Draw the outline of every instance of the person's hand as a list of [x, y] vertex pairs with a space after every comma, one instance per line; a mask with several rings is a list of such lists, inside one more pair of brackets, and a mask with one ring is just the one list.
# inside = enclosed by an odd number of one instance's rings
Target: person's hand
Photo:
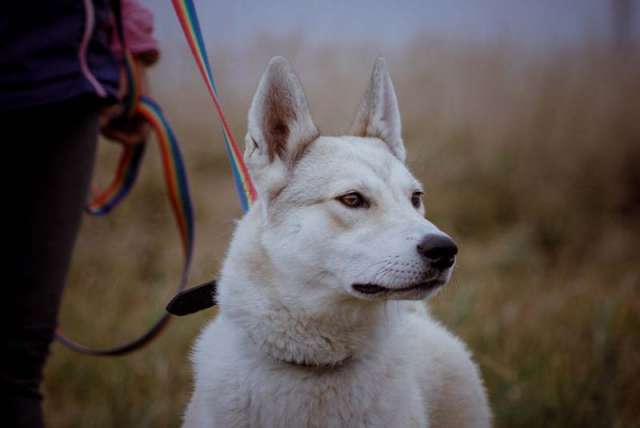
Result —
[[[123, 116], [124, 107], [121, 103], [106, 108], [102, 111], [99, 120], [99, 125], [101, 132], [106, 138], [125, 144], [137, 144], [144, 141], [147, 137], [149, 133], [149, 125], [139, 113], [132, 116]], [[148, 89], [146, 67], [138, 61], [136, 61], [139, 72], [139, 81], [141, 94], [148, 94]], [[124, 98], [126, 88], [125, 79], [121, 78], [118, 93], [120, 99]]]
[[131, 145], [143, 142], [147, 137], [149, 133], [149, 126], [145, 119], [139, 113], [132, 116], [122, 116], [123, 109], [121, 105], [117, 105], [108, 108], [103, 111], [100, 117], [99, 122], [101, 133], [107, 138], [125, 144]]

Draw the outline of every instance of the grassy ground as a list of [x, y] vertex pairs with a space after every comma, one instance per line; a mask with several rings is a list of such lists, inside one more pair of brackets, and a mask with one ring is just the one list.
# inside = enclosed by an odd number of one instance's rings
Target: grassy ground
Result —
[[[462, 252], [451, 284], [430, 303], [436, 316], [468, 343], [480, 365], [489, 392], [497, 427], [640, 427], [640, 119], [639, 58], [608, 53], [596, 46], [545, 54], [525, 54], [508, 45], [474, 46], [419, 39], [388, 58], [400, 99], [411, 168], [427, 186], [428, 217], [457, 239]], [[132, 337], [149, 325], [170, 298], [181, 264], [178, 236], [165, 199], [158, 155], [151, 147], [138, 187], [118, 211], [108, 219], [86, 219], [78, 244], [60, 319], [68, 333], [91, 344], [104, 346]], [[56, 344], [46, 372], [46, 413], [52, 427], [177, 427], [191, 387], [189, 348], [197, 332], [215, 312], [175, 320], [166, 333], [144, 351], [124, 358], [98, 359], [77, 355]], [[155, 71], [156, 94], [177, 125], [191, 179], [197, 219], [197, 242], [192, 284], [215, 276], [239, 212], [220, 142], [220, 132], [199, 80], [166, 77], [194, 75], [190, 63], [181, 62]], [[347, 128], [377, 52], [364, 47], [304, 48], [290, 40], [268, 40], [239, 54], [218, 53], [214, 56], [224, 101], [238, 135], [244, 134], [244, 117], [260, 71], [271, 54], [287, 54], [298, 68], [320, 127], [329, 135]], [[115, 149], [103, 143], [97, 176], [102, 182], [113, 165]]]

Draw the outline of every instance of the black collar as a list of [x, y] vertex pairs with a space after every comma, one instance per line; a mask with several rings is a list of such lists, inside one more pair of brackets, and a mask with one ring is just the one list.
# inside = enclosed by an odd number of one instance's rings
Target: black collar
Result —
[[166, 308], [168, 312], [174, 315], [181, 316], [188, 315], [215, 306], [217, 302], [216, 298], [217, 284], [215, 279], [205, 283], [185, 290], [176, 295], [169, 303]]

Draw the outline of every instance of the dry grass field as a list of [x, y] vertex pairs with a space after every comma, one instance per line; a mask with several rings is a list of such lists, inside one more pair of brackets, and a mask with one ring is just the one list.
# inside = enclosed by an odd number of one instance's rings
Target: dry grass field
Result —
[[[401, 106], [410, 167], [425, 184], [428, 217], [455, 237], [462, 251], [452, 281], [429, 305], [440, 320], [468, 343], [482, 369], [498, 427], [639, 427], [640, 415], [640, 58], [630, 53], [614, 54], [596, 44], [550, 52], [524, 52], [508, 43], [474, 45], [418, 38], [387, 57]], [[60, 320], [69, 334], [91, 344], [105, 346], [134, 336], [148, 326], [171, 298], [181, 263], [179, 240], [165, 195], [157, 150], [150, 145], [139, 182], [127, 201], [109, 218], [86, 218], [78, 243]], [[216, 312], [208, 312], [175, 320], [157, 342], [129, 357], [99, 359], [77, 355], [56, 344], [46, 371], [46, 414], [52, 427], [177, 427], [191, 388], [189, 350], [196, 333]], [[215, 277], [240, 210], [234, 194], [217, 119], [186, 51], [173, 68], [161, 64], [152, 76], [155, 93], [174, 123], [183, 148], [195, 205], [197, 242], [191, 284]], [[244, 136], [246, 110], [260, 74], [270, 55], [285, 55], [294, 63], [305, 86], [316, 121], [326, 135], [344, 132], [353, 116], [377, 52], [365, 46], [307, 46], [293, 38], [266, 38], [239, 52], [217, 51], [213, 56], [222, 99], [237, 135]], [[99, 156], [97, 182], [106, 182], [118, 148], [104, 142]]]

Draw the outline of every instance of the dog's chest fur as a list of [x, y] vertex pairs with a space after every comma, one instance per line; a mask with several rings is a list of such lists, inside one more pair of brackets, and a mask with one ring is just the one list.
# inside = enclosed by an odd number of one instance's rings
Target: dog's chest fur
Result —
[[427, 411], [424, 407], [423, 391], [413, 370], [414, 366], [398, 341], [391, 337], [386, 343], [383, 350], [368, 356], [348, 360], [336, 367], [312, 368], [274, 360], [250, 344], [251, 339], [222, 316], [204, 332], [201, 343], [207, 342], [214, 337], [217, 343], [215, 357], [217, 362], [213, 368], [209, 356], [200, 352], [196, 356], [197, 379], [201, 384], [199, 390], [213, 392], [207, 397], [194, 397], [194, 401], [202, 400], [215, 405], [206, 406], [211, 413], [198, 420], [215, 420], [214, 426], [305, 427], [345, 427], [349, 426], [368, 427], [425, 427]]

